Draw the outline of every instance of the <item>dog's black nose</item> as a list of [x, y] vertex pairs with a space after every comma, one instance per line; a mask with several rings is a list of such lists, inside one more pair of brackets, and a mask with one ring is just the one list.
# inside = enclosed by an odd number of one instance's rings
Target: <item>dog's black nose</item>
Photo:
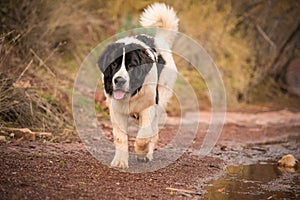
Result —
[[123, 86], [125, 84], [126, 80], [122, 77], [119, 76], [115, 78], [114, 81], [115, 85], [118, 86]]

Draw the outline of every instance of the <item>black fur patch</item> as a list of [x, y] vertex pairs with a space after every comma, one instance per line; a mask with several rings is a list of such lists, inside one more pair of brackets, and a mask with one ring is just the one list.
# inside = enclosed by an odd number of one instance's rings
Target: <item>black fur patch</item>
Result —
[[158, 55], [157, 67], [158, 79], [159, 79], [161, 72], [164, 67], [166, 63], [162, 56], [160, 55]]
[[[161, 73], [161, 72], [163, 68], [166, 63], [162, 56], [160, 55], [158, 55], [157, 68], [158, 80], [159, 80]], [[155, 100], [157, 105], [159, 102], [159, 96], [158, 89], [158, 85], [157, 83], [156, 92], [156, 98]]]
[[[157, 52], [156, 48], [155, 50], [154, 38], [144, 35], [137, 35], [136, 38], [149, 46], [154, 52]], [[158, 55], [157, 61], [157, 68], [158, 80], [159, 80], [161, 72], [165, 64], [165, 61], [161, 55]], [[158, 90], [158, 86], [157, 84], [156, 91], [156, 96], [155, 101], [157, 105], [159, 102], [159, 95]]]
[[154, 41], [154, 38], [149, 36], [143, 35], [143, 34], [141, 35], [137, 35], [135, 38], [146, 44], [148, 46], [155, 52], [156, 52]]
[[143, 85], [145, 78], [153, 66], [154, 61], [151, 58], [146, 51], [146, 49], [141, 46], [137, 44], [130, 44], [125, 46], [125, 53], [126, 51], [125, 60], [125, 65], [130, 77], [130, 92], [132, 96], [136, 94], [141, 88]]
[[113, 85], [112, 80], [115, 73], [121, 68], [122, 58], [124, 43], [115, 43], [108, 45], [104, 51], [99, 58], [98, 63], [98, 65], [100, 69], [104, 76], [104, 87], [107, 94], [112, 95], [113, 91]]
[[[144, 43], [148, 46], [155, 52], [157, 52], [155, 46], [154, 42], [154, 38], [146, 35], [141, 34], [143, 35], [137, 35], [136, 38], [137, 39]], [[158, 55], [157, 63], [157, 67], [158, 77], [159, 79], [162, 70], [165, 64], [165, 61], [161, 55]]]

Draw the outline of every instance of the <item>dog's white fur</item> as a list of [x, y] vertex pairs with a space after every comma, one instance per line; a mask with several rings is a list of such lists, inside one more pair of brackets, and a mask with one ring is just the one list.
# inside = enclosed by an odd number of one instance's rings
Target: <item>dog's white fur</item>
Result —
[[[158, 29], [154, 39], [156, 48], [160, 52], [154, 53], [148, 49], [147, 52], [154, 61], [156, 59], [158, 54], [161, 54], [166, 63], [161, 73], [159, 80], [157, 74], [157, 67], [153, 66], [147, 75], [140, 91], [132, 97], [128, 96], [123, 100], [116, 100], [107, 94], [106, 93], [107, 103], [109, 107], [111, 120], [113, 128], [114, 143], [116, 148], [115, 155], [110, 166], [122, 168], [128, 168], [128, 138], [127, 133], [128, 117], [132, 115], [139, 115], [139, 129], [135, 143], [135, 152], [143, 159], [151, 161], [153, 157], [153, 153], [158, 137], [158, 122], [161, 109], [164, 109], [168, 101], [172, 95], [172, 89], [177, 77], [177, 70], [172, 56], [171, 49], [173, 43], [178, 29], [178, 20], [173, 9], [164, 4], [156, 3], [147, 8], [141, 16], [140, 21], [141, 25], [146, 28], [150, 28], [157, 27]], [[116, 42], [125, 43], [137, 43], [149, 49], [145, 44], [133, 37], [128, 37], [119, 40]], [[121, 75], [126, 77], [128, 75], [124, 66], [119, 70], [114, 77], [114, 78]], [[159, 104], [157, 105], [155, 101], [157, 84], [158, 84]], [[124, 64], [124, 55], [122, 64]]]

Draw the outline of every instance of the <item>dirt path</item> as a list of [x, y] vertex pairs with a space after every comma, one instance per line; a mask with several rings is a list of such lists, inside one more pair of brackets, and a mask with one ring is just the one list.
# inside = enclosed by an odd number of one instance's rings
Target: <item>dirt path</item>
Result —
[[[223, 161], [209, 157], [202, 159], [186, 154], [173, 165], [152, 173], [138, 174], [127, 173], [118, 171], [101, 164], [95, 159], [84, 149], [82, 144], [44, 144], [36, 142], [25, 142], [19, 143], [13, 142], [12, 144], [1, 144], [1, 164], [0, 187], [1, 199], [74, 199], [150, 199], [152, 198], [165, 199], [190, 195], [202, 195], [199, 191], [199, 186], [205, 181], [222, 171], [224, 166]], [[195, 192], [177, 192], [165, 189], [169, 187], [189, 190]]]
[[[238, 147], [242, 144], [275, 143], [284, 140], [292, 135], [300, 135], [300, 114], [286, 111], [252, 114], [232, 113], [227, 115], [227, 120], [217, 145], [209, 156], [202, 158], [193, 155], [193, 150], [199, 148], [208, 126], [208, 117], [202, 117], [198, 133], [190, 150], [174, 163], [158, 171], [138, 174], [118, 171], [100, 163], [87, 151], [82, 143], [60, 143], [19, 141], [0, 142], [0, 199], [169, 199], [202, 198], [206, 192], [203, 188], [204, 183], [216, 178], [222, 174], [228, 162], [238, 162], [229, 156], [232, 148]], [[166, 145], [176, 129], [176, 125], [172, 124], [177, 119], [173, 119], [162, 129], [161, 134], [160, 146]], [[238, 148], [237, 152], [246, 153], [244, 149]], [[107, 133], [111, 128], [107, 126]]]

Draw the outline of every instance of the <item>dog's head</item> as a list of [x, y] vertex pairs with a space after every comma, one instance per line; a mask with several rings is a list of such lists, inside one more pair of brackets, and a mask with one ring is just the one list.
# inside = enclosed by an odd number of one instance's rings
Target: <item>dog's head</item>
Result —
[[149, 55], [149, 49], [147, 49], [143, 46], [139, 44], [131, 43], [127, 44], [122, 42], [119, 42], [108, 45], [104, 51], [101, 55], [98, 61], [98, 65], [104, 76], [104, 86], [106, 93], [112, 97], [117, 100], [121, 100], [134, 95], [140, 90], [143, 85], [145, 78], [151, 69], [155, 61], [154, 57]]

